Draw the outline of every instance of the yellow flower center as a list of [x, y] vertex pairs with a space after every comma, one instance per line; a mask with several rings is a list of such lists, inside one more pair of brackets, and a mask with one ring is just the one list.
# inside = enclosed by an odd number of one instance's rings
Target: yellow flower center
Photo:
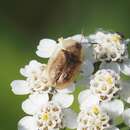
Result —
[[47, 121], [49, 118], [48, 113], [44, 113], [41, 118], [42, 120]]
[[113, 82], [112, 76], [107, 76], [106, 81], [108, 84], [112, 84]]
[[98, 106], [94, 106], [92, 109], [92, 112], [97, 115], [98, 113], [99, 115], [100, 110]]
[[112, 41], [116, 42], [114, 43], [119, 43], [121, 39], [120, 35], [114, 34], [112, 37]]

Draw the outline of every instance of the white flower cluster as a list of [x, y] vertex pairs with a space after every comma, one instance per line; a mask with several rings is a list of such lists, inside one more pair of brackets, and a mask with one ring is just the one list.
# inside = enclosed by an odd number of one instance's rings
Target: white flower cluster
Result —
[[122, 88], [119, 87], [121, 87], [119, 82], [120, 78], [120, 76], [112, 70], [107, 69], [104, 69], [97, 71], [93, 77], [90, 82], [90, 88], [92, 92], [98, 96], [101, 101], [110, 101], [117, 92]]
[[[80, 34], [69, 37], [64, 39], [62, 38], [58, 39], [58, 42], [51, 39], [45, 39], [41, 40], [37, 48], [36, 54], [40, 57], [44, 58], [48, 58], [48, 63], [41, 63], [35, 60], [30, 61], [28, 65], [20, 69], [20, 73], [25, 77], [25, 80], [15, 80], [11, 83], [12, 91], [17, 95], [22, 95], [29, 94], [28, 98], [22, 103], [22, 109], [28, 116], [23, 117], [18, 124], [18, 130], [58, 130], [67, 128], [81, 130], [119, 130], [116, 120], [121, 117], [123, 123], [130, 127], [130, 108], [126, 105], [130, 103], [130, 82], [122, 79], [121, 72], [130, 77], [130, 61], [128, 53], [128, 45], [129, 39], [125, 40], [123, 36], [118, 33], [104, 32], [99, 31], [89, 36], [84, 36]], [[78, 98], [80, 109], [79, 115], [70, 108], [74, 100], [74, 96], [72, 94], [76, 88], [81, 86], [85, 86], [85, 90], [81, 91]]]
[[93, 48], [94, 46], [94, 55], [96, 59], [97, 60], [102, 61], [106, 60], [107, 61], [120, 61], [124, 59], [125, 57], [128, 58], [126, 47], [126, 42], [128, 41], [126, 41], [117, 33], [108, 33], [98, 32], [94, 35], [90, 35], [89, 38], [90, 42], [94, 43]]
[[98, 129], [102, 130], [108, 127], [109, 127], [109, 116], [105, 113], [100, 110], [99, 106], [95, 106], [97, 105], [93, 106], [88, 110], [86, 111], [85, 109], [83, 112], [83, 110], [79, 113], [78, 120], [79, 124], [78, 129], [85, 129], [85, 128], [89, 130], [96, 130], [94, 129], [98, 130]]

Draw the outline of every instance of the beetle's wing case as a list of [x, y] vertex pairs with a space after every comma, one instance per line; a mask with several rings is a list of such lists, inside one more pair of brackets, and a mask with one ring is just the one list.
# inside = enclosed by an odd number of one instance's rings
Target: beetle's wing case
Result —
[[60, 89], [64, 88], [68, 86], [73, 82], [76, 75], [80, 70], [80, 69], [83, 59], [82, 47], [81, 44], [74, 40], [68, 39], [70, 40], [63, 40], [62, 38], [62, 42], [61, 40], [59, 47], [50, 59], [49, 59], [47, 68], [46, 73], [47, 71], [48, 82], [49, 82], [51, 86], [56, 87]]

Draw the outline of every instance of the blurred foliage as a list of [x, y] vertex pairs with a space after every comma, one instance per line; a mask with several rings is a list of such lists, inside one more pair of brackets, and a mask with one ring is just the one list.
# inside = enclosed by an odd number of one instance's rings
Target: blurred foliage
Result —
[[[130, 30], [129, 26], [130, 22], [130, 0], [111, 0], [107, 1], [103, 0], [0, 0], [0, 130], [16, 130], [18, 121], [24, 114], [22, 111], [20, 106], [22, 101], [27, 97], [25, 96], [15, 96], [11, 91], [10, 82], [15, 79], [20, 79], [24, 78], [19, 74], [19, 68], [27, 64], [29, 60], [34, 59], [44, 62], [44, 59], [39, 58], [35, 55], [36, 47], [40, 39], [45, 38], [52, 38], [56, 39], [59, 37], [64, 36], [64, 37], [81, 32], [87, 35], [93, 32], [99, 28], [116, 31], [124, 33], [126, 37], [130, 37]], [[78, 112], [77, 102], [76, 100], [72, 107]], [[79, 87], [75, 94], [76, 98], [80, 89]], [[124, 128], [121, 130], [128, 130], [128, 128]]]

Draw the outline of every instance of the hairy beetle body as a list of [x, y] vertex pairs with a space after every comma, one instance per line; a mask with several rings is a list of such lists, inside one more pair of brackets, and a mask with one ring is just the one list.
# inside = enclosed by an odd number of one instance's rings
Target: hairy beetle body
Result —
[[48, 62], [47, 73], [48, 79], [51, 86], [61, 89], [66, 87], [73, 82], [76, 74], [80, 71], [80, 67], [81, 67], [83, 57], [82, 54], [82, 48], [81, 44], [74, 40], [62, 40], [62, 47], [56, 51], [54, 55], [50, 58]]

